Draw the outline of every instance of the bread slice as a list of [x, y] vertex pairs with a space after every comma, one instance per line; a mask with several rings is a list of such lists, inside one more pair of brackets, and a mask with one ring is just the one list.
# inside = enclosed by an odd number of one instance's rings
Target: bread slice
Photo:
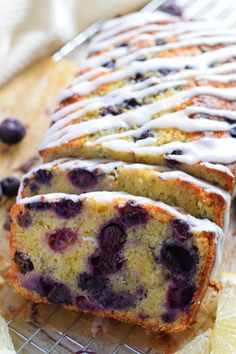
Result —
[[111, 161], [103, 159], [99, 160], [90, 160], [74, 159], [61, 159], [45, 164], [39, 166], [25, 175], [22, 181], [18, 198], [32, 197], [37, 194], [59, 193], [80, 194], [84, 192], [97, 191], [123, 191], [134, 195], [147, 197], [154, 200], [161, 201], [173, 206], [182, 208], [188, 213], [199, 218], [206, 218], [218, 224], [219, 226], [227, 228], [229, 215], [229, 207], [231, 199], [228, 193], [201, 180], [195, 178], [181, 171], [174, 171], [162, 166], [158, 166], [139, 164], [130, 164], [119, 161]]
[[11, 249], [11, 266], [8, 279], [14, 286], [17, 293], [36, 302], [60, 304], [71, 310], [79, 310], [140, 325], [147, 328], [169, 332], [177, 332], [189, 327], [195, 318], [202, 298], [206, 289], [213, 267], [218, 265], [220, 258], [223, 234], [217, 225], [207, 220], [199, 220], [163, 203], [140, 197], [136, 197], [125, 193], [109, 192], [93, 192], [79, 195], [49, 194], [23, 199], [12, 208]]

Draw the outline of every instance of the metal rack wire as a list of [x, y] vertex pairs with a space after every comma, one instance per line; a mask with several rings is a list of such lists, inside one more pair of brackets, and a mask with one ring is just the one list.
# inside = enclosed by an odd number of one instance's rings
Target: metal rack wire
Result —
[[[24, 332], [16, 320], [10, 320], [8, 324], [10, 332], [13, 338], [17, 353], [26, 354], [72, 354], [78, 351], [86, 350], [95, 352], [99, 354], [151, 354], [158, 353], [154, 350], [149, 348], [144, 350], [126, 344], [124, 339], [122, 343], [108, 344], [91, 337], [79, 335], [74, 336], [70, 334], [70, 329], [84, 319], [83, 314], [78, 314], [76, 318], [69, 324], [65, 330], [53, 330], [30, 323], [24, 324]], [[227, 21], [227, 24], [231, 26], [236, 25], [236, 5], [235, 0], [179, 0], [178, 4], [183, 8], [185, 17], [190, 19], [197, 18], [217, 19], [223, 21]], [[149, 10], [153, 10], [166, 1], [164, 0], [155, 0], [155, 7], [151, 6]], [[57, 307], [54, 312], [49, 316], [52, 320], [59, 310]]]

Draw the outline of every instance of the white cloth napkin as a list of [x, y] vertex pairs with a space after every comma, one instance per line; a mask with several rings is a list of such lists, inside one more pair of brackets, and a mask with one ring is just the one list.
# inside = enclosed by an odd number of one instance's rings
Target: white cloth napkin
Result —
[[0, 0], [0, 85], [4, 84], [18, 72], [37, 59], [52, 53], [63, 44], [96, 20], [112, 17], [118, 14], [122, 14], [140, 7], [145, 4], [148, 0]]

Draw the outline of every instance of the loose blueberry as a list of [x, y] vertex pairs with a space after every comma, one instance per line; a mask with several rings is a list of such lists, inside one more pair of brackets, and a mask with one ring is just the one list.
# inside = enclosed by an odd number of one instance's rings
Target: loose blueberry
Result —
[[231, 128], [229, 132], [230, 134], [233, 138], [236, 138], [236, 127], [235, 126]]
[[0, 139], [5, 143], [10, 145], [15, 144], [21, 141], [24, 137], [26, 133], [26, 129], [25, 127], [18, 119], [14, 118], [8, 118], [1, 122], [0, 127]]
[[72, 303], [71, 299], [71, 295], [66, 285], [62, 284], [55, 284], [52, 289], [48, 294], [47, 297], [48, 301], [54, 304], [63, 305], [69, 305]]
[[81, 202], [79, 201], [75, 201], [67, 199], [61, 199], [63, 200], [53, 203], [53, 208], [57, 215], [64, 219], [69, 219], [74, 217], [80, 213], [81, 211]]
[[121, 269], [123, 265], [123, 261], [121, 257], [119, 255], [115, 255], [108, 253], [98, 251], [89, 257], [89, 263], [91, 268], [91, 272], [96, 276], [103, 275], [107, 276], [106, 275], [115, 273]]
[[126, 235], [124, 230], [122, 226], [115, 222], [111, 222], [102, 228], [98, 239], [100, 248], [104, 251], [113, 253], [119, 251], [122, 247], [124, 244], [126, 240]]
[[17, 221], [20, 226], [24, 228], [26, 228], [30, 226], [32, 222], [32, 217], [30, 211], [26, 210], [25, 210], [21, 212], [20, 212], [17, 217]]
[[100, 293], [104, 291], [104, 289], [106, 289], [108, 285], [108, 280], [102, 277], [98, 277], [85, 272], [86, 273], [82, 273], [79, 275], [78, 286], [79, 287], [84, 291], [85, 290], [95, 295]]
[[169, 308], [172, 309], [179, 309], [183, 311], [184, 310], [189, 306], [193, 298], [196, 291], [196, 287], [193, 285], [186, 282], [178, 283], [177, 281], [177, 283], [170, 285], [170, 286], [167, 293], [167, 303]]
[[17, 195], [18, 191], [19, 190], [20, 182], [17, 178], [13, 177], [5, 177], [1, 182], [1, 186], [3, 194], [8, 197], [13, 197]]
[[125, 205], [119, 208], [119, 211], [121, 215], [122, 220], [125, 224], [127, 226], [133, 226], [147, 223], [148, 217], [147, 211], [141, 206], [137, 205], [136, 203], [132, 201], [128, 201]]
[[57, 229], [52, 232], [48, 235], [47, 236], [47, 241], [50, 248], [56, 252], [61, 252], [65, 250], [67, 248], [75, 243], [77, 239], [77, 234], [70, 228], [62, 227], [64, 228]]
[[34, 268], [33, 264], [28, 255], [22, 252], [15, 252], [14, 257], [14, 262], [19, 266], [20, 270], [21, 273], [24, 274], [33, 270]]
[[40, 169], [34, 173], [35, 178], [37, 182], [38, 183], [44, 185], [50, 185], [51, 181], [53, 177], [53, 175], [51, 171], [47, 170]]
[[179, 238], [177, 239], [185, 240], [191, 237], [192, 235], [189, 230], [190, 230], [190, 227], [188, 223], [183, 220], [179, 219], [174, 219], [172, 223], [172, 231], [175, 237]]
[[69, 172], [68, 177], [72, 184], [76, 187], [83, 189], [94, 186], [97, 182], [97, 177], [94, 173], [87, 170], [86, 169], [76, 168]]
[[160, 252], [160, 256], [157, 260], [168, 269], [172, 277], [179, 279], [186, 278], [191, 278], [195, 272], [197, 268], [197, 264], [199, 263], [199, 255], [194, 247], [190, 250], [185, 248], [180, 245], [173, 243], [167, 242], [163, 244]]

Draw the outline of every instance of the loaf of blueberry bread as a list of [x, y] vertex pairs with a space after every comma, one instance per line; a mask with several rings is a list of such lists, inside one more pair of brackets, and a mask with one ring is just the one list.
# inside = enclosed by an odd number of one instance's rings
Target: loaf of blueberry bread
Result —
[[171, 332], [183, 330], [191, 324], [195, 317], [207, 285], [212, 268], [220, 261], [220, 254], [223, 237], [221, 229], [215, 224], [207, 220], [199, 220], [172, 207], [160, 202], [119, 192], [92, 192], [79, 195], [57, 194], [48, 194], [23, 199], [12, 208], [11, 253], [12, 262], [9, 276], [17, 292], [27, 298], [37, 302], [60, 304], [69, 309], [88, 311], [97, 315], [110, 317], [140, 325], [150, 329]]
[[193, 177], [181, 171], [174, 171], [162, 166], [158, 166], [139, 164], [131, 164], [119, 161], [111, 161], [102, 159], [98, 160], [87, 160], [66, 158], [47, 163], [39, 166], [28, 173], [22, 180], [18, 198], [31, 197], [38, 194], [59, 193], [77, 194], [78, 195], [84, 192], [99, 191], [123, 191], [134, 195], [147, 197], [156, 200], [160, 200], [172, 206], [180, 207], [193, 216], [200, 218], [206, 218], [217, 223], [221, 227], [227, 228], [229, 215], [230, 195], [226, 192], [217, 187]]
[[236, 80], [235, 70], [236, 42], [235, 30], [224, 27], [218, 23], [187, 22], [172, 18], [161, 17], [160, 13], [138, 13], [108, 21], [104, 26], [100, 34], [95, 38], [90, 47], [89, 56], [68, 88], [63, 91], [51, 120], [52, 124], [45, 136], [40, 148], [40, 153], [46, 161], [64, 157], [103, 158], [143, 163], [164, 165], [182, 170], [232, 192], [235, 184], [236, 137], [236, 129], [234, 125], [236, 118], [235, 106], [236, 96], [235, 90]]

